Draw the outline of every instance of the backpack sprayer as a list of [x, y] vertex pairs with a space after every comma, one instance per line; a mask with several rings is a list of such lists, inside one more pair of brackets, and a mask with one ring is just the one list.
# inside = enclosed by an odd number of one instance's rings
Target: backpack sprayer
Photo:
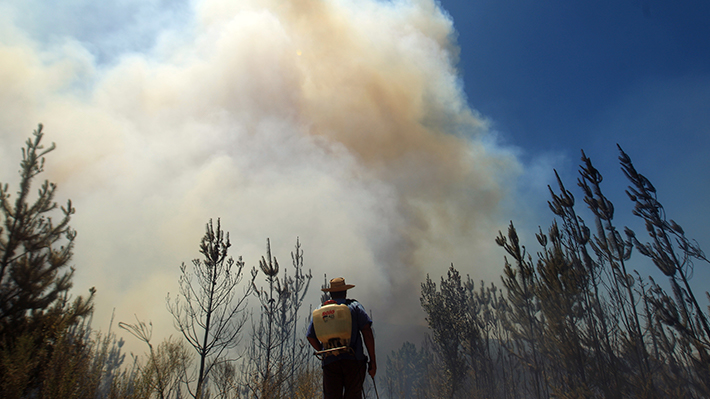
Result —
[[[323, 306], [313, 311], [312, 316], [313, 324], [317, 339], [323, 344], [323, 349], [314, 353], [317, 358], [321, 360], [329, 356], [333, 356], [353, 351], [350, 345], [352, 330], [352, 316], [349, 307], [344, 304], [339, 305], [334, 300], [329, 300], [323, 304]], [[372, 377], [374, 387], [377, 398], [379, 399], [374, 377]]]
[[323, 350], [315, 352], [316, 357], [322, 360], [326, 357], [353, 351], [350, 346], [352, 327], [352, 318], [350, 310], [348, 306], [344, 304], [340, 305], [334, 302], [328, 301], [320, 308], [313, 311], [312, 318], [316, 335], [318, 339], [323, 345]]

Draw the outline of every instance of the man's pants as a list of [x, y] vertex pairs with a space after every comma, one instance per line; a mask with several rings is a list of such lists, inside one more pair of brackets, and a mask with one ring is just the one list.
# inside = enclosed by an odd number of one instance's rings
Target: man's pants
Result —
[[342, 359], [329, 364], [323, 367], [323, 390], [325, 399], [362, 399], [363, 384], [367, 368], [367, 360], [360, 361], [347, 359]]

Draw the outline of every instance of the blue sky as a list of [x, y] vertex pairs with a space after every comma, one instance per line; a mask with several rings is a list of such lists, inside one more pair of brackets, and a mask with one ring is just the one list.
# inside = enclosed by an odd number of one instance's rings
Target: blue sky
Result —
[[653, 181], [671, 218], [676, 218], [706, 248], [710, 244], [708, 231], [710, 161], [707, 155], [710, 142], [710, 3], [702, 1], [671, 2], [658, 0], [574, 2], [558, 1], [468, 1], [442, 0], [441, 4], [453, 17], [461, 49], [459, 66], [462, 72], [469, 103], [491, 121], [502, 142], [519, 148], [523, 162], [533, 162], [536, 157], [559, 154], [555, 166], [563, 176], [568, 187], [573, 187], [580, 149], [584, 149], [605, 176], [608, 195], [616, 200], [619, 217], [630, 213], [628, 203], [621, 191], [626, 183], [618, 168], [616, 142], [633, 158], [638, 170]]
[[[493, 119], [505, 138], [532, 153], [595, 146], [611, 109], [623, 106], [630, 107], [628, 96], [643, 96], [650, 102], [664, 99], [647, 99], [654, 94], [662, 98], [676, 94], [665, 92], [669, 85], [683, 85], [696, 79], [702, 84], [710, 72], [710, 3], [698, 1], [677, 3], [656, 1], [608, 1], [571, 3], [560, 1], [457, 1], [445, 0], [440, 3], [453, 17], [461, 50], [461, 66], [470, 103], [483, 114]], [[676, 125], [676, 132], [648, 132], [656, 139], [668, 138], [673, 133], [697, 139], [699, 135], [691, 130], [704, 128], [701, 109], [690, 109], [684, 113], [672, 104], [678, 98], [668, 98], [667, 120], [684, 122]], [[655, 114], [644, 114], [638, 109], [628, 109], [628, 119], [645, 119]], [[642, 132], [628, 131], [627, 136], [638, 137]], [[657, 86], [658, 93], [648, 93], [649, 86]], [[677, 88], [682, 91], [693, 89], [692, 85]], [[692, 97], [690, 105], [703, 99]], [[614, 139], [618, 132], [609, 132], [610, 139]], [[687, 95], [697, 97], [700, 93], [691, 92]]]
[[[48, 158], [47, 176], [60, 184], [60, 198], [71, 198], [77, 208], [76, 290], [98, 287], [96, 324], [105, 326], [114, 307], [117, 320], [151, 319], [158, 334], [169, 335], [173, 329], [164, 309], [165, 292], [175, 292], [178, 265], [193, 258], [207, 219], [219, 217], [231, 235], [236, 256], [243, 255], [248, 267], [255, 265], [269, 236], [275, 255], [286, 260], [299, 236], [318, 285], [324, 273], [345, 275], [376, 314], [398, 316], [381, 334], [400, 338], [424, 325], [417, 289], [427, 273], [437, 279], [451, 263], [476, 280], [499, 281], [504, 255], [492, 240], [513, 219], [533, 249], [532, 234], [552, 221], [546, 203], [555, 168], [574, 193], [581, 148], [605, 176], [604, 189], [616, 205], [618, 224], [640, 229], [623, 190], [627, 187], [616, 161], [618, 142], [656, 187], [669, 215], [706, 249], [710, 248], [709, 213], [710, 49], [710, 5], [696, 0], [679, 4], [658, 0], [577, 2], [549, 1], [461, 1], [293, 0], [94, 1], [0, 0], [0, 182], [12, 181], [20, 145], [39, 121], [59, 148]], [[710, 280], [707, 265], [698, 265], [695, 284], [702, 293]], [[643, 275], [655, 272], [640, 261]], [[317, 303], [318, 292], [307, 300]]]

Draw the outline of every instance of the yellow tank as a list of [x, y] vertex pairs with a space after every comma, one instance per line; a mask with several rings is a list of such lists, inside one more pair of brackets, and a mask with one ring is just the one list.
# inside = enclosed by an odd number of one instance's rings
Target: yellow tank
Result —
[[313, 311], [313, 322], [316, 335], [318, 339], [323, 345], [325, 350], [343, 347], [348, 347], [351, 337], [352, 322], [350, 310], [347, 305], [329, 304]]

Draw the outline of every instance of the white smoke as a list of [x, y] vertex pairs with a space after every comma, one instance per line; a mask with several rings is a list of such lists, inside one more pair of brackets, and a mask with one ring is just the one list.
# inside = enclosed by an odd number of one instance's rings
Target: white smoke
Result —
[[[79, 233], [74, 259], [76, 292], [81, 294], [94, 285], [98, 290], [95, 325], [104, 329], [114, 307], [117, 320], [152, 319], [157, 337], [176, 333], [165, 307], [165, 293], [175, 294], [180, 264], [198, 256], [198, 244], [208, 219], [220, 217], [233, 242], [232, 256], [243, 256], [248, 267], [256, 265], [270, 236], [274, 253], [286, 267], [297, 236], [305, 250], [305, 262], [315, 275], [308, 301], [316, 303], [323, 274], [341, 276], [357, 286], [351, 293], [382, 321], [380, 335], [405, 339], [412, 326], [425, 324], [418, 302], [419, 286], [428, 272], [436, 281], [451, 262], [475, 279], [492, 280], [499, 275], [501, 255], [492, 241], [501, 225], [501, 205], [510, 193], [506, 191], [518, 169], [516, 158], [490, 140], [485, 122], [468, 107], [456, 66], [457, 50], [453, 22], [434, 0], [393, 1], [351, 0], [246, 1], [206, 0], [174, 9], [159, 3], [126, 3], [116, 10], [142, 10], [131, 13], [93, 11], [89, 16], [106, 20], [77, 23], [85, 29], [61, 25], [55, 29], [33, 22], [20, 2], [5, 6], [0, 32], [0, 181], [14, 181], [21, 144], [38, 122], [45, 123], [46, 139], [57, 143], [58, 149], [48, 156], [46, 177], [59, 184], [59, 198], [71, 198], [78, 211], [71, 224]], [[54, 13], [62, 15], [90, 3], [76, 2]], [[130, 29], [111, 28], [114, 17], [130, 22]], [[51, 18], [45, 7], [29, 15]], [[155, 39], [135, 39], [140, 32]]]

